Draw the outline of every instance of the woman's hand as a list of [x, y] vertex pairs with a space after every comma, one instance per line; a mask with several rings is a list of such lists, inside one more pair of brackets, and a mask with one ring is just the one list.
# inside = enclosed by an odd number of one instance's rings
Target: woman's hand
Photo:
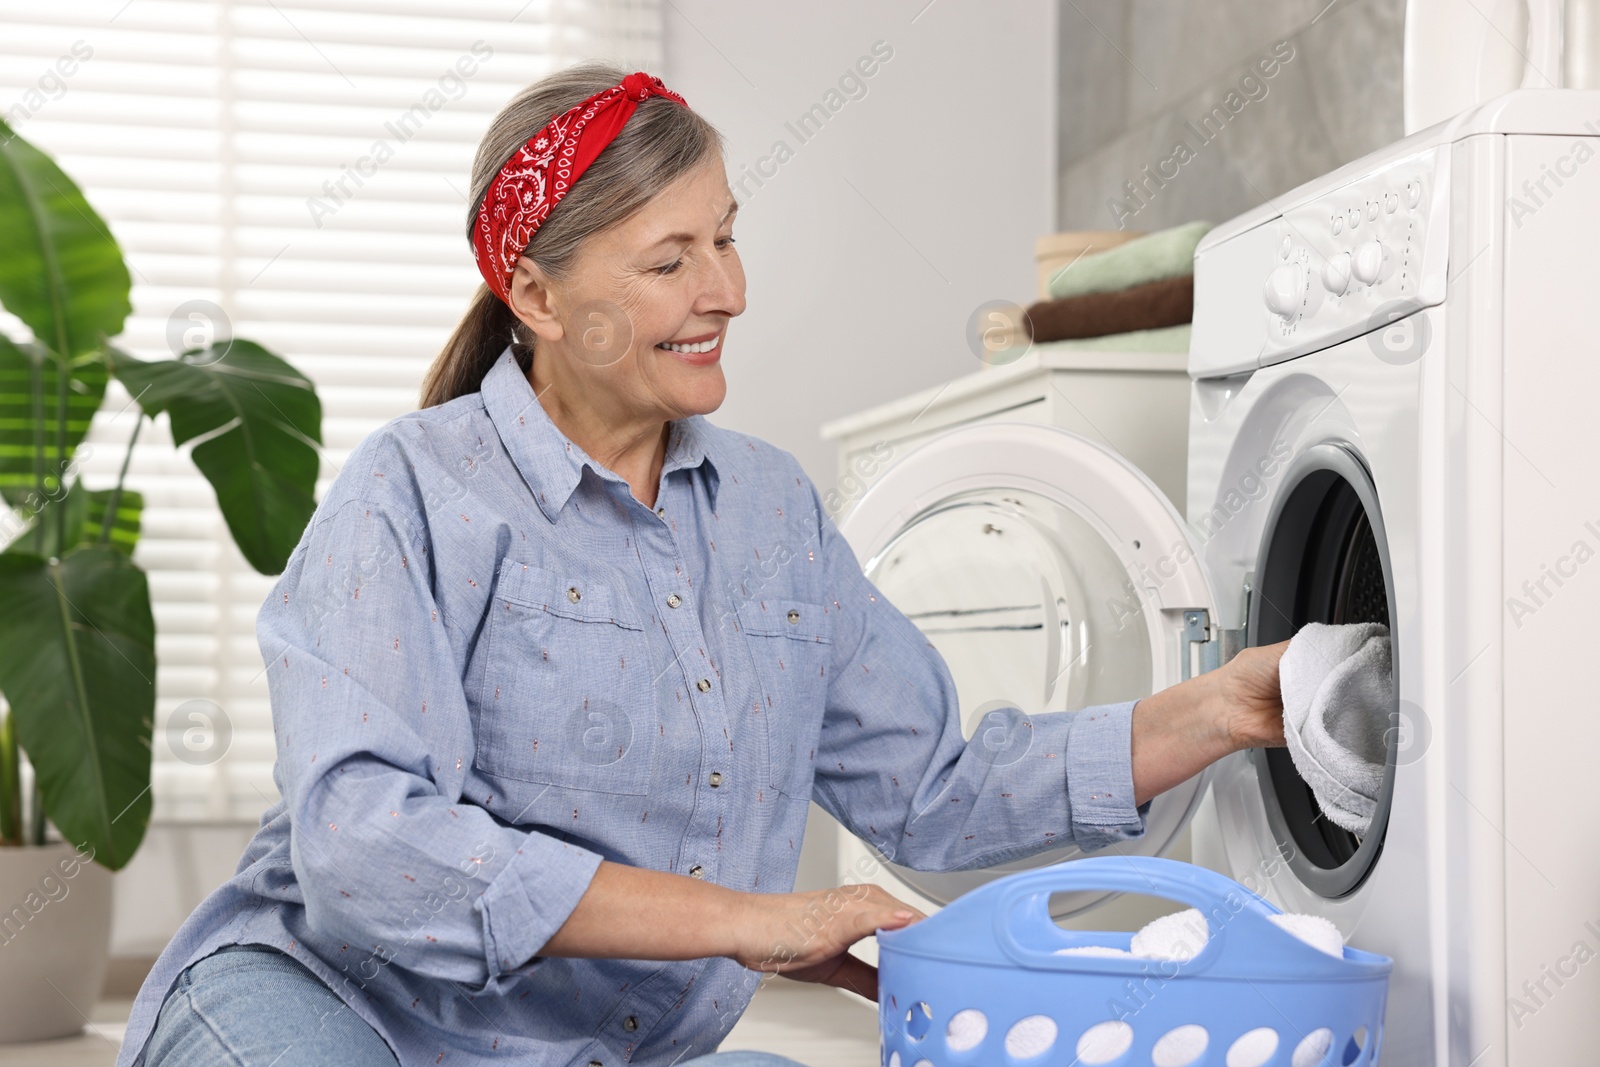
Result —
[[875, 1002], [877, 995], [877, 969], [848, 953], [848, 947], [882, 929], [899, 929], [925, 916], [873, 884], [855, 884], [826, 890], [784, 894], [741, 894], [741, 907], [734, 916], [737, 948], [732, 957], [747, 968], [847, 989]]
[[1290, 642], [1284, 641], [1276, 644], [1243, 649], [1222, 668], [1220, 681], [1224, 730], [1234, 750], [1258, 747], [1283, 747], [1286, 743], [1283, 727], [1283, 709], [1278, 666]]
[[1141, 804], [1195, 775], [1211, 763], [1231, 753], [1251, 747], [1279, 747], [1285, 745], [1278, 664], [1289, 643], [1285, 641], [1269, 646], [1246, 648], [1219, 669], [1205, 673], [1136, 702], [1133, 713], [1131, 743], [1135, 804]]

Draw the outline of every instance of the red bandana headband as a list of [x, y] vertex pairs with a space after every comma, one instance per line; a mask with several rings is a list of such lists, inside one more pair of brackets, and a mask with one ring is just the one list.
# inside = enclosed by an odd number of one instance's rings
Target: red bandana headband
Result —
[[508, 304], [509, 284], [517, 261], [552, 210], [605, 147], [616, 137], [642, 101], [652, 95], [665, 97], [687, 107], [683, 98], [665, 87], [659, 78], [640, 71], [627, 75], [620, 84], [596, 94], [549, 122], [510, 157], [486, 190], [473, 231], [473, 249], [477, 264], [491, 291]]

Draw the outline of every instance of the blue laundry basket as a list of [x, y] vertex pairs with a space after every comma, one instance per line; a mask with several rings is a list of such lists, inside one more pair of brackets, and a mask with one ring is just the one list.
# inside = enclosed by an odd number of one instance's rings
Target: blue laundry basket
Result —
[[[1109, 856], [1085, 858], [1000, 879], [967, 894], [930, 918], [900, 930], [879, 932], [879, 992], [883, 1063], [891, 1067], [1091, 1067], [1096, 1064], [1120, 1067], [1367, 1067], [1378, 1064], [1391, 959], [1347, 947], [1341, 961], [1313, 947], [1268, 921], [1279, 909], [1235, 881], [1199, 866], [1152, 857]], [[1132, 933], [1063, 930], [1048, 915], [1052, 892], [1114, 889], [1166, 898], [1196, 907], [1207, 916], [1211, 939], [1190, 961], [1054, 954], [1074, 945], [1130, 948]]]

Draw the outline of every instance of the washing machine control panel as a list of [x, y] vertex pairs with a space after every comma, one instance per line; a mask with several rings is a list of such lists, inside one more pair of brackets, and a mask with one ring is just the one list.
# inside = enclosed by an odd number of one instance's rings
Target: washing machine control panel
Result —
[[1289, 209], [1271, 223], [1271, 263], [1264, 264], [1260, 312], [1266, 324], [1259, 364], [1267, 366], [1362, 334], [1383, 330], [1393, 321], [1444, 300], [1447, 242], [1448, 144], [1400, 160]]
[[1195, 259], [1195, 306], [1188, 372], [1196, 379], [1232, 375], [1316, 351], [1361, 335], [1384, 333], [1394, 321], [1445, 299], [1449, 231], [1450, 143], [1375, 162], [1371, 169], [1300, 189], [1266, 205], [1277, 212], [1258, 211], [1261, 220], [1214, 243], [1203, 241]]

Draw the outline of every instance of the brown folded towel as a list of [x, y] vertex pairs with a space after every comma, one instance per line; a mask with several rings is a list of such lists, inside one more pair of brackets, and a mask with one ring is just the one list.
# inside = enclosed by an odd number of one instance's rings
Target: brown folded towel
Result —
[[1167, 327], [1191, 322], [1193, 314], [1193, 275], [1189, 274], [1155, 281], [1125, 289], [1035, 303], [1027, 309], [1025, 320], [1033, 340], [1039, 342], [1103, 336], [1137, 330]]

